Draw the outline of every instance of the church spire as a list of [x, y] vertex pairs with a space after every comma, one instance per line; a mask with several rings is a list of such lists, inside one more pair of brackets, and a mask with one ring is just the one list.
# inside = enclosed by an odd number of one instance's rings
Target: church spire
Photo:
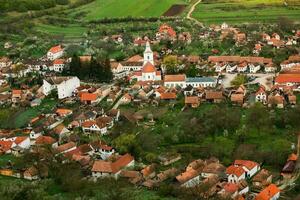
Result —
[[153, 66], [154, 64], [154, 62], [153, 53], [151, 49], [149, 41], [146, 42], [146, 47], [144, 53], [144, 65], [148, 62], [150, 62]]

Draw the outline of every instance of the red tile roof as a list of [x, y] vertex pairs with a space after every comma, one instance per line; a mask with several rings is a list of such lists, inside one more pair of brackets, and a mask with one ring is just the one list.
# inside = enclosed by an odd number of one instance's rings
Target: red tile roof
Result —
[[164, 80], [164, 82], [184, 82], [186, 78], [186, 75], [184, 74], [180, 74], [176, 75], [165, 75]]
[[13, 144], [13, 142], [11, 141], [0, 141], [0, 151], [3, 150], [1, 151], [6, 152], [11, 149], [11, 148]]
[[76, 147], [76, 144], [74, 142], [71, 142], [64, 144], [57, 147], [56, 150], [59, 152], [63, 152], [74, 147]]
[[159, 33], [165, 33], [169, 35], [171, 37], [176, 37], [176, 33], [173, 28], [166, 24], [164, 24], [160, 26], [159, 29]]
[[238, 177], [239, 177], [245, 173], [244, 169], [241, 167], [237, 167], [233, 165], [229, 166], [226, 170], [226, 174], [233, 174], [237, 176]]
[[259, 163], [253, 162], [255, 161], [245, 160], [235, 160], [234, 165], [243, 166], [250, 170], [259, 165], [257, 164]]
[[93, 101], [97, 100], [97, 94], [93, 93], [89, 93], [85, 92], [86, 93], [81, 93], [80, 100], [83, 101]]
[[14, 142], [17, 144], [20, 144], [21, 143], [27, 139], [29, 138], [25, 136], [19, 136], [18, 138], [17, 136]]
[[166, 92], [168, 93], [162, 93], [160, 97], [160, 99], [164, 100], [175, 99], [176, 99], [176, 93], [170, 92]]
[[51, 48], [50, 48], [49, 52], [53, 53], [54, 54], [59, 52], [63, 50], [61, 47], [61, 45], [57, 45], [59, 46], [55, 46]]
[[185, 104], [198, 104], [199, 102], [199, 98], [196, 96], [186, 96], [185, 99]]
[[15, 95], [21, 95], [22, 94], [22, 90], [20, 90], [14, 89], [13, 91], [12, 89], [12, 94]]
[[156, 67], [155, 69], [154, 65], [149, 62], [147, 62], [143, 67], [142, 69], [142, 73], [152, 73], [156, 71]]
[[275, 78], [275, 82], [280, 84], [285, 83], [300, 83], [300, 74], [280, 74]]
[[53, 62], [54, 65], [59, 65], [64, 64], [65, 60], [63, 59], [55, 59]]
[[36, 144], [52, 144], [56, 142], [57, 141], [53, 138], [49, 136], [39, 136], [36, 140]]
[[280, 190], [275, 184], [271, 184], [263, 190], [256, 196], [255, 200], [269, 200], [276, 195], [276, 194], [280, 192]]
[[72, 113], [72, 111], [73, 110], [60, 108], [56, 110], [56, 114], [61, 115], [59, 116], [67, 115]]
[[232, 193], [236, 193], [234, 192], [238, 191], [238, 185], [233, 183], [226, 183], [224, 186], [224, 190], [227, 192]]

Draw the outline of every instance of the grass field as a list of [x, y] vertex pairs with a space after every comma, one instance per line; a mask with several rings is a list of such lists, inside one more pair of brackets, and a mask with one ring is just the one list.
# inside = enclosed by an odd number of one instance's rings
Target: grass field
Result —
[[183, 3], [187, 3], [187, 0], [108, 0], [110, 1], [104, 0], [97, 0], [91, 3], [80, 7], [70, 12], [70, 16], [73, 16], [79, 13], [84, 12], [87, 14], [84, 17], [85, 20], [95, 20], [105, 18], [114, 18], [131, 16], [136, 17], [158, 17], [162, 15], [166, 11], [174, 4]]
[[294, 20], [300, 20], [300, 4], [294, 5], [296, 4], [290, 5], [292, 4], [284, 5], [284, 0], [242, 0], [235, 0], [227, 1], [225, 0], [221, 1], [222, 0], [205, 3], [199, 3], [192, 15], [197, 19], [202, 22], [209, 24], [214, 23], [220, 23], [225, 22], [230, 23], [253, 22], [267, 22], [274, 21], [278, 19], [278, 17], [287, 17]]
[[87, 30], [87, 29], [88, 28], [77, 25], [69, 25], [65, 27], [55, 26], [51, 25], [39, 24], [36, 26], [36, 30], [42, 32], [53, 35], [63, 35], [70, 38], [70, 37], [74, 38], [78, 37], [82, 37], [83, 35]]

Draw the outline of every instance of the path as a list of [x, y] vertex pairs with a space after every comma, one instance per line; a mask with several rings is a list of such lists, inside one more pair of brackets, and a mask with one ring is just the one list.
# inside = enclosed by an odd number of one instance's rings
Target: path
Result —
[[201, 1], [202, 3], [202, 0], [199, 0], [195, 3], [194, 3], [187, 14], [186, 18], [195, 22], [199, 25], [203, 27], [204, 27], [203, 23], [200, 22], [196, 19], [192, 17], [192, 14], [196, 7]]

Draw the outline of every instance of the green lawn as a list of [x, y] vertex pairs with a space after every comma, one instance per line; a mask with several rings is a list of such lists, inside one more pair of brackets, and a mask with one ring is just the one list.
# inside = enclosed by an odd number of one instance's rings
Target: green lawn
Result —
[[114, 18], [131, 16], [136, 17], [158, 17], [162, 15], [171, 5], [181, 3], [187, 3], [187, 0], [129, 0], [97, 0], [91, 3], [80, 7], [70, 12], [70, 16], [73, 16], [79, 13], [84, 12], [86, 13], [85, 20], [95, 20], [105, 18]]
[[56, 26], [50, 25], [41, 24], [37, 24], [36, 28], [34, 28], [38, 31], [49, 34], [54, 35], [62, 35], [66, 37], [71, 38], [82, 37], [83, 35], [87, 30], [87, 28], [79, 25], [69, 25], [65, 27]]
[[278, 19], [278, 17], [287, 17], [291, 19], [298, 20], [300, 19], [300, 5], [293, 5], [285, 6], [282, 0], [269, 0], [267, 1], [259, 0], [235, 1], [228, 1], [228, 3], [221, 2], [211, 3], [202, 3], [198, 4], [192, 16], [203, 22], [208, 24], [215, 23], [219, 23], [225, 22], [230, 23], [253, 22], [267, 22], [274, 21]]

